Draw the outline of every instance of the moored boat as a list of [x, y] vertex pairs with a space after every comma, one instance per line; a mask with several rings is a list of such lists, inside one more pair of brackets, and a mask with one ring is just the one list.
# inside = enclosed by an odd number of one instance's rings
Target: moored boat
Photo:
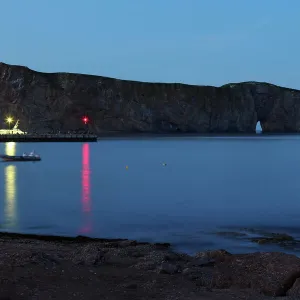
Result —
[[40, 155], [37, 154], [33, 151], [28, 154], [26, 153], [22, 153], [24, 154], [20, 156], [4, 155], [0, 155], [0, 158], [4, 161], [36, 161], [40, 161], [41, 159]]

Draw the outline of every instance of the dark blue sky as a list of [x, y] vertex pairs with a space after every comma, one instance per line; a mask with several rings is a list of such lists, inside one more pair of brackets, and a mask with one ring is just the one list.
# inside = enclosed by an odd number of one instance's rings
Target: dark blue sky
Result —
[[281, 85], [300, 89], [299, 77], [300, 63], [300, 0], [254, 0], [250, 1], [236, 0], [90, 0], [83, 1], [75, 0], [27, 0], [1, 1], [0, 34], [1, 40], [0, 61], [12, 64], [21, 64], [40, 71], [52, 72], [61, 71], [85, 73], [136, 80], [147, 81], [179, 82], [204, 85], [221, 85], [229, 82], [250, 81], [265, 81]]

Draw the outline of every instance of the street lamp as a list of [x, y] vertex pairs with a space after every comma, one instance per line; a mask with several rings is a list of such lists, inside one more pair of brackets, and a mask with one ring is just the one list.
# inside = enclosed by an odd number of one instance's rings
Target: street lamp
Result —
[[6, 119], [6, 123], [8, 123], [9, 127], [9, 131], [10, 129], [10, 124], [13, 122], [13, 118], [11, 117], [7, 117]]

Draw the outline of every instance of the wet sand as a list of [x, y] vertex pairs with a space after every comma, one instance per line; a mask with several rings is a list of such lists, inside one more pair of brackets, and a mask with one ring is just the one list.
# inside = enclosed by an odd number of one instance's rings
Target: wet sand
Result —
[[[273, 299], [273, 295], [280, 299], [300, 299], [297, 281], [300, 276], [300, 259], [294, 256], [283, 254], [262, 253], [245, 255], [232, 255], [223, 250], [203, 252], [193, 256], [173, 252], [169, 244], [138, 243], [134, 241], [126, 240], [89, 239], [83, 237], [71, 238], [31, 235], [0, 233], [1, 250], [0, 254], [1, 270], [0, 299], [65, 299], [126, 299], [130, 300], [141, 299], [189, 300], [204, 299], [220, 300], [235, 299]], [[290, 296], [282, 298], [283, 294]]]

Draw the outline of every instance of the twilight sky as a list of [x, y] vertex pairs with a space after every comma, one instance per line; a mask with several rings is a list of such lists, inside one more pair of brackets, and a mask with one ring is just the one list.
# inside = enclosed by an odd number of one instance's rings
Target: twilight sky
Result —
[[157, 0], [25, 0], [3, 0], [0, 4], [1, 13], [0, 24], [0, 61], [11, 64], [22, 64], [39, 71], [52, 72], [62, 71], [100, 75], [125, 79], [147, 81], [178, 82], [203, 85], [222, 85], [229, 82], [252, 81], [263, 81], [294, 88], [300, 89], [300, 0]]

